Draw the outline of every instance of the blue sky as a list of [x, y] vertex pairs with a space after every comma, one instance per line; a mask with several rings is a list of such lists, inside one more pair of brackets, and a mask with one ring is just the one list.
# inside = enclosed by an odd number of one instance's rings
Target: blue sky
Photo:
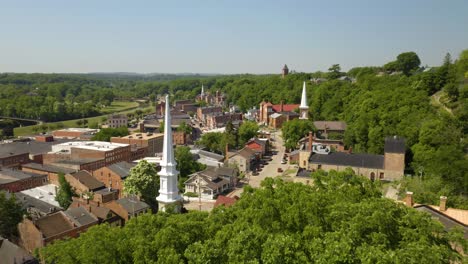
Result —
[[393, 59], [402, 51], [415, 51], [420, 57], [424, 65], [439, 65], [447, 51], [455, 57], [464, 49], [468, 49], [468, 0], [435, 1], [427, 0], [357, 1], [257, 1], [237, 0], [161, 1], [123, 1], [85, 0], [75, 1], [23, 0], [7, 1], [0, 0], [0, 72], [154, 72], [177, 73], [186, 72], [209, 73], [278, 73], [286, 62], [291, 69], [307, 72], [327, 69], [330, 65], [338, 63], [346, 70], [355, 66], [381, 65]]

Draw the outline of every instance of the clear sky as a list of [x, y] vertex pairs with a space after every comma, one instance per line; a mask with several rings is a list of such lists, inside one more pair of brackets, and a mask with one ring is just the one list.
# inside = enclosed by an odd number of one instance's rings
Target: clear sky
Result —
[[464, 49], [468, 49], [468, 0], [434, 1], [430, 0], [308, 1], [202, 0], [194, 1], [163, 1], [45, 0], [0, 0], [0, 72], [94, 72], [229, 73], [279, 73], [285, 62], [292, 70], [308, 72], [327, 70], [330, 65], [338, 63], [346, 70], [355, 66], [381, 65], [392, 60], [401, 52], [414, 51], [420, 56], [423, 65], [439, 65], [447, 51], [455, 57]]

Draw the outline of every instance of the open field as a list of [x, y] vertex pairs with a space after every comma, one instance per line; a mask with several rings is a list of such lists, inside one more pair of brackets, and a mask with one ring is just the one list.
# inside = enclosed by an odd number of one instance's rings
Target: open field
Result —
[[[85, 118], [88, 122], [88, 124], [96, 122], [98, 123], [101, 122], [102, 117], [106, 117], [108, 113], [109, 114], [114, 113], [128, 113], [133, 111], [138, 108], [139, 108], [139, 104], [137, 102], [123, 101], [114, 101], [112, 105], [106, 108], [103, 112], [106, 114], [94, 117]], [[32, 128], [35, 126], [25, 126], [23, 127], [18, 127], [14, 129], [14, 136], [23, 136], [35, 134]], [[55, 127], [58, 123], [62, 123], [64, 126], [64, 128], [77, 127], [76, 122], [82, 119], [72, 119], [74, 120], [59, 121], [57, 122], [45, 123], [45, 125], [51, 125]]]

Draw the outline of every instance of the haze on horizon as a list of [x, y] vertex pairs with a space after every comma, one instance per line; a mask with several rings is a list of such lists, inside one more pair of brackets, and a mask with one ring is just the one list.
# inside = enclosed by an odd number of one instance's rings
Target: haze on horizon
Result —
[[420, 0], [410, 1], [399, 0], [395, 1], [335, 1], [328, 3], [321, 1], [218, 1], [214, 0], [192, 1], [55, 1], [48, 0], [37, 1], [3, 1], [0, 10], [1, 37], [0, 46], [0, 72], [37, 72], [80, 73], [84, 72], [195, 73], [279, 73], [283, 65], [287, 64], [291, 70], [302, 72], [325, 71], [333, 64], [339, 63], [344, 70], [357, 66], [377, 66], [393, 60], [401, 52], [414, 51], [420, 56], [423, 65], [439, 65], [448, 51], [454, 59], [467, 45], [468, 1], [459, 0], [447, 1]]

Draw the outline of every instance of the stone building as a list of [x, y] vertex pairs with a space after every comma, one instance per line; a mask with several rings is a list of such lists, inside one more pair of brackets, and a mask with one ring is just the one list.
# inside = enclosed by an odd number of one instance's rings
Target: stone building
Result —
[[103, 128], [111, 128], [128, 127], [128, 119], [127, 115], [123, 114], [113, 114], [108, 116], [108, 121], [107, 119], [106, 125], [103, 126]]
[[405, 152], [406, 150], [404, 138], [394, 137], [387, 137], [385, 140], [384, 155], [337, 152], [331, 152], [327, 154], [321, 154], [313, 153], [308, 150], [300, 151], [299, 156], [299, 166], [302, 168], [314, 171], [320, 169], [327, 171], [332, 170], [342, 171], [350, 167], [356, 174], [365, 176], [372, 180], [397, 180], [404, 176], [405, 162]]

